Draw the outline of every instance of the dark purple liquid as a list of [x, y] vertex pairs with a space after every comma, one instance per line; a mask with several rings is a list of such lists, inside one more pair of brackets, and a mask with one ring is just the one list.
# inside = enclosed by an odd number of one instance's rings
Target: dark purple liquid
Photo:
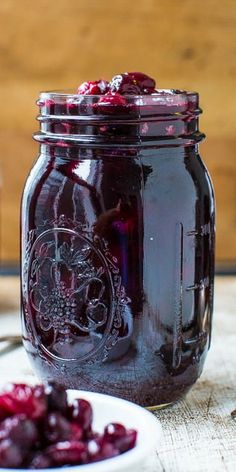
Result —
[[96, 148], [69, 148], [58, 146], [43, 146], [41, 155], [28, 180], [24, 195], [22, 208], [23, 216], [22, 238], [23, 258], [23, 318], [25, 346], [35, 368], [42, 380], [55, 380], [69, 387], [103, 392], [126, 398], [146, 406], [160, 405], [176, 401], [184, 395], [200, 375], [210, 339], [213, 291], [214, 257], [214, 205], [212, 189], [208, 174], [194, 146], [168, 146], [159, 148], [142, 145], [111, 148], [104, 146]]

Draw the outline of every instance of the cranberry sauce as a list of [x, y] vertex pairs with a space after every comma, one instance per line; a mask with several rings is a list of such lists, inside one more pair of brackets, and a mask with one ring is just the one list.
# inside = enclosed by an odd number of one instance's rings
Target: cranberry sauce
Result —
[[68, 401], [67, 394], [62, 386], [54, 384], [32, 386], [24, 384], [7, 384], [0, 392], [0, 468], [39, 469], [62, 467], [66, 465], [79, 465], [91, 463], [118, 456], [135, 447], [138, 433], [133, 429], [128, 429], [120, 423], [110, 423], [105, 426], [103, 431], [99, 433], [93, 429], [93, 411], [92, 406], [86, 399], [76, 398], [71, 402]]
[[[198, 142], [204, 137], [198, 130], [198, 96], [194, 93], [165, 90], [152, 91], [153, 83], [146, 81], [140, 95], [136, 91], [131, 95], [131, 87], [137, 85], [126, 81], [113, 80], [109, 85], [100, 81], [82, 84], [77, 95], [60, 93], [42, 93], [39, 102], [41, 131], [34, 136], [41, 144], [40, 155], [27, 180], [22, 203], [22, 311], [24, 344], [36, 371], [42, 379], [58, 381], [68, 387], [99, 391], [128, 399], [145, 406], [162, 405], [176, 401], [187, 392], [200, 375], [210, 340], [213, 293], [214, 259], [214, 197], [209, 175], [198, 153]], [[120, 93], [121, 84], [128, 92], [128, 96]], [[104, 91], [97, 95], [98, 87]]]

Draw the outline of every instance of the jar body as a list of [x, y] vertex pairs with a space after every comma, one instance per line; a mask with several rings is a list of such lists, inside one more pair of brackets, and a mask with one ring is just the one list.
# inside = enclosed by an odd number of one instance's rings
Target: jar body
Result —
[[71, 158], [61, 147], [41, 146], [42, 151], [27, 181], [22, 202], [22, 312], [24, 344], [36, 371], [42, 379], [58, 381], [67, 387], [98, 391], [122, 397], [145, 406], [169, 404], [181, 398], [200, 376], [210, 340], [213, 294], [214, 260], [214, 196], [208, 173], [198, 154], [196, 146], [182, 147], [142, 147], [122, 150], [78, 148]]

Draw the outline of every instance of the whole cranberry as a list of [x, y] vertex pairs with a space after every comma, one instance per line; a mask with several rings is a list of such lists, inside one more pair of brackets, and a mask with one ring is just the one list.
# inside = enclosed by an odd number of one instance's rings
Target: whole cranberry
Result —
[[76, 441], [67, 441], [61, 442], [48, 447], [45, 452], [51, 459], [54, 465], [59, 466], [67, 465], [71, 465], [85, 463], [87, 460], [87, 447], [84, 442]]
[[90, 430], [92, 423], [93, 417], [93, 413], [92, 408], [90, 404], [87, 400], [81, 399], [75, 399], [68, 409], [68, 417], [71, 422], [76, 423], [85, 431], [86, 431]]
[[128, 73], [123, 73], [125, 74], [120, 74], [113, 77], [109, 84], [109, 90], [113, 93], [118, 93], [123, 95], [125, 94], [140, 95], [141, 93], [141, 89], [138, 83]]
[[94, 81], [88, 81], [83, 83], [78, 87], [77, 92], [78, 94], [87, 95], [96, 95], [105, 94], [108, 90], [108, 82], [104, 80], [98, 80]]
[[0, 425], [0, 441], [6, 439], [10, 439], [16, 446], [22, 447], [26, 450], [29, 450], [37, 441], [39, 437], [37, 428], [35, 424], [32, 420], [28, 419], [23, 415], [14, 415], [16, 416], [10, 417], [3, 421]]
[[113, 443], [115, 443], [117, 439], [124, 438], [126, 435], [126, 429], [122, 424], [116, 423], [111, 423], [107, 425], [104, 430], [104, 440]]
[[94, 462], [103, 460], [114, 457], [118, 455], [119, 455], [119, 451], [113, 444], [106, 442], [103, 440], [92, 440], [88, 442], [88, 462]]
[[114, 443], [115, 447], [117, 447], [121, 453], [123, 453], [131, 449], [133, 449], [136, 444], [137, 436], [137, 431], [136, 431], [132, 429], [128, 429], [127, 431], [126, 429], [126, 435], [117, 439]]
[[43, 434], [46, 442], [51, 444], [67, 440], [71, 438], [72, 430], [70, 422], [59, 412], [53, 412], [49, 413], [45, 419], [43, 426]]
[[9, 416], [17, 414], [22, 414], [26, 415], [29, 419], [38, 419], [44, 416], [47, 409], [47, 403], [44, 389], [43, 385], [31, 386], [23, 384], [8, 384], [4, 390], [0, 394], [0, 410], [7, 413]]
[[48, 410], [51, 411], [58, 411], [62, 412], [66, 411], [68, 405], [67, 402], [67, 393], [64, 387], [63, 386], [56, 383], [51, 383], [46, 386], [45, 390], [46, 396], [47, 394]]
[[122, 424], [116, 423], [110, 423], [104, 428], [103, 442], [113, 444], [115, 448], [119, 450], [121, 454], [122, 453], [127, 451], [131, 449], [135, 446], [137, 438], [137, 432], [132, 429], [126, 429]]
[[0, 443], [0, 468], [17, 468], [21, 466], [23, 462], [24, 458], [22, 451], [19, 447], [14, 444], [11, 440], [7, 439], [8, 440], [2, 440]]
[[124, 97], [118, 93], [112, 93], [108, 92], [108, 93], [99, 99], [98, 104], [100, 105], [104, 105], [121, 106], [125, 106], [127, 103]]
[[128, 72], [127, 74], [131, 77], [140, 88], [142, 93], [149, 94], [153, 93], [155, 91], [156, 83], [154, 79], [143, 73], [139, 72]]
[[96, 108], [98, 113], [109, 114], [113, 114], [119, 112], [119, 113], [123, 113], [123, 108], [127, 106], [127, 103], [124, 97], [118, 93], [114, 93], [108, 92], [108, 93], [101, 97], [95, 105]]

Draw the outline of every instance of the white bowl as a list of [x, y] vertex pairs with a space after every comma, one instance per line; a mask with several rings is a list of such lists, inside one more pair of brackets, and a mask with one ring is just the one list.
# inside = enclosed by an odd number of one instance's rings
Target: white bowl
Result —
[[[117, 422], [122, 423], [128, 428], [136, 429], [138, 433], [137, 444], [133, 449], [119, 456], [90, 464], [50, 469], [40, 469], [44, 472], [73, 472], [77, 471], [86, 472], [139, 472], [152, 452], [159, 446], [162, 433], [160, 421], [151, 413], [139, 406], [130, 402], [111, 396], [96, 393], [77, 390], [68, 390], [68, 397], [70, 402], [75, 398], [83, 398], [89, 401], [93, 407], [94, 415], [93, 428], [95, 431], [102, 432], [105, 425], [111, 422]], [[17, 469], [0, 469], [0, 472], [13, 472]], [[25, 469], [20, 469], [21, 472]]]

